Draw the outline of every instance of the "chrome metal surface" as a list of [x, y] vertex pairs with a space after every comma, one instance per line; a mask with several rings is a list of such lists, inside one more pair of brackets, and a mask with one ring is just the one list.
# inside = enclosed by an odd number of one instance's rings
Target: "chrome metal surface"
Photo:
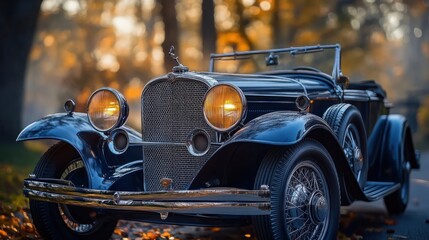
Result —
[[64, 104], [64, 109], [68, 115], [71, 115], [75, 109], [76, 104], [75, 103], [72, 99], [68, 99]]
[[332, 78], [334, 84], [337, 84], [336, 81], [337, 78], [342, 75], [341, 70], [341, 47], [338, 43], [334, 45], [319, 45], [299, 47], [281, 48], [277, 49], [263, 50], [258, 50], [238, 52], [227, 53], [219, 54], [211, 54], [210, 58], [210, 62], [209, 71], [214, 72], [215, 71], [214, 66], [215, 61], [220, 59], [231, 58], [233, 59], [250, 55], [259, 54], [269, 54], [284, 53], [288, 52], [292, 55], [311, 53], [322, 51], [325, 49], [335, 49], [334, 65], [333, 63]]
[[229, 127], [224, 129], [216, 127], [216, 126], [210, 123], [206, 114], [205, 109], [203, 112], [204, 119], [211, 128], [216, 130], [220, 132], [230, 132], [237, 128], [237, 126], [243, 123], [245, 119], [247, 112], [247, 101], [245, 96], [242, 90], [236, 86], [232, 84], [226, 83], [222, 83], [213, 87], [208, 91], [206, 93], [203, 100], [203, 107], [205, 102], [210, 91], [214, 88], [216, 88], [223, 85], [223, 86], [227, 86], [233, 88], [237, 93], [240, 97], [242, 106], [242, 111], [239, 120]]
[[343, 142], [343, 146], [345, 154], [349, 162], [349, 164], [357, 180], [360, 182], [363, 165], [363, 161], [364, 161], [362, 153], [360, 149], [361, 149], [358, 139], [359, 139], [359, 132], [354, 124], [349, 124], [346, 129], [345, 132]]
[[89, 114], [86, 116], [88, 116], [88, 120], [92, 127], [98, 131], [104, 132], [108, 132], [115, 128], [120, 127], [126, 123], [129, 113], [129, 106], [125, 98], [120, 92], [115, 89], [107, 87], [103, 87], [98, 89], [92, 93], [88, 100], [87, 105], [87, 112], [89, 112], [89, 107], [91, 103], [93, 97], [98, 93], [102, 91], [107, 91], [112, 93], [116, 98], [117, 99], [120, 106], [119, 111], [119, 116], [115, 124], [109, 128], [107, 129], [100, 129], [92, 120]]
[[285, 212], [285, 225], [290, 238], [293, 239], [323, 239], [327, 226], [327, 219], [329, 216], [329, 195], [327, 182], [319, 166], [310, 161], [303, 161], [296, 166], [292, 171], [286, 183], [285, 200], [284, 208]]
[[87, 207], [95, 207], [111, 209], [140, 211], [173, 212], [211, 214], [244, 215], [264, 215], [270, 213], [269, 190], [249, 190], [228, 188], [226, 189], [201, 190], [168, 191], [152, 192], [126, 192], [99, 190], [74, 187], [65, 185], [52, 183], [35, 179], [26, 179], [24, 182], [24, 194], [28, 197], [36, 200]]
[[[191, 155], [196, 156], [202, 156], [206, 154], [209, 150], [211, 146], [211, 142], [209, 134], [204, 130], [202, 129], [195, 129], [195, 130], [191, 132], [187, 138], [186, 145], [188, 150]], [[203, 140], [205, 140], [206, 145], [201, 147], [203, 148], [201, 150], [198, 146], [198, 137]]]
[[301, 112], [305, 111], [309, 108], [310, 104], [310, 99], [305, 95], [300, 95], [302, 96], [298, 96], [295, 101], [296, 106]]
[[85, 197], [94, 197], [100, 199], [112, 199], [114, 195], [123, 200], [144, 200], [149, 201], [153, 200], [164, 201], [169, 201], [180, 200], [185, 201], [189, 200], [208, 201], [232, 201], [235, 199], [241, 201], [264, 201], [269, 197], [270, 193], [269, 189], [253, 190], [249, 190], [233, 188], [215, 188], [200, 190], [183, 190], [169, 191], [145, 192], [112, 191], [108, 190], [102, 190], [74, 187], [64, 180], [59, 183], [53, 179], [26, 179], [24, 182], [24, 190], [35, 190], [52, 193]]
[[[129, 143], [129, 138], [128, 133], [124, 130], [120, 128], [116, 128], [118, 129], [115, 129], [111, 132], [106, 141], [109, 149], [113, 154], [118, 155], [122, 154], [123, 153], [128, 149]], [[124, 141], [125, 146], [117, 143], [117, 138], [122, 136]]]
[[211, 143], [216, 142], [216, 133], [213, 129], [209, 127], [204, 118], [202, 109], [204, 96], [209, 88], [217, 82], [213, 79], [192, 73], [175, 74], [171, 73], [167, 76], [156, 79], [147, 84], [142, 95], [142, 127], [143, 131], [142, 138], [143, 142], [171, 143], [172, 144], [143, 145], [144, 175], [144, 187], [146, 191], [158, 191], [164, 189], [159, 181], [163, 178], [171, 178], [174, 183], [172, 187], [175, 190], [183, 190], [188, 189], [192, 181], [205, 163], [218, 147], [212, 145], [206, 154], [199, 156], [194, 156], [190, 154], [186, 146], [189, 135], [196, 129], [201, 129], [206, 131], [210, 137]]
[[[58, 209], [61, 217], [67, 227], [72, 230], [79, 233], [83, 233], [91, 231], [95, 226], [97, 224], [94, 222], [85, 224], [81, 223], [73, 218], [73, 216], [70, 212], [68, 206], [63, 204], [59, 200]], [[84, 165], [82, 160], [78, 158], [78, 160], [70, 163], [62, 174], [59, 180], [61, 180], [65, 182], [69, 182], [68, 184], [68, 185], [72, 185], [74, 184], [70, 181], [69, 181], [70, 177], [77, 173], [76, 172], [80, 171], [84, 171]], [[78, 177], [81, 178], [83, 177]]]
[[181, 64], [178, 59], [179, 58], [175, 53], [175, 47], [172, 45], [170, 48], [169, 53], [168, 53], [173, 60], [177, 63], [177, 66], [174, 66], [172, 70], [172, 71], [176, 73], [181, 73], [186, 72], [190, 69], [189, 68]]

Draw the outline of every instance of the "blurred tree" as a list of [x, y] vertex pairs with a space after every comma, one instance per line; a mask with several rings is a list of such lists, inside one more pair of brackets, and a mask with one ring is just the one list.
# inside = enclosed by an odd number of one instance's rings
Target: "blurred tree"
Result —
[[176, 0], [160, 0], [159, 2], [161, 6], [161, 14], [164, 24], [164, 30], [165, 38], [162, 44], [164, 55], [164, 62], [166, 71], [171, 71], [172, 67], [176, 65], [175, 63], [168, 54], [171, 46], [174, 46], [176, 55], [179, 55], [180, 51], [179, 40], [179, 29], [177, 20], [176, 7]]
[[201, 29], [204, 63], [205, 66], [208, 66], [208, 60], [211, 53], [216, 53], [216, 46], [217, 34], [215, 26], [215, 17], [214, 19], [215, 14], [214, 10], [215, 8], [214, 4], [214, 0], [202, 0], [202, 12]]
[[27, 63], [27, 59], [32, 43], [41, 4], [41, 0], [6, 0], [0, 2], [0, 79], [0, 103], [4, 106], [0, 112], [0, 141], [11, 142], [15, 140], [21, 128], [21, 117], [24, 81]]
[[417, 118], [419, 126], [419, 130], [418, 133], [422, 139], [423, 140], [427, 142], [429, 142], [429, 96], [427, 96], [423, 101], [418, 111]]
[[[30, 59], [31, 63], [27, 77], [26, 115], [32, 115], [25, 123], [61, 109], [62, 102], [66, 97], [77, 98], [79, 110], [84, 111], [88, 95], [98, 87], [105, 86], [116, 88], [124, 93], [139, 117], [139, 105], [141, 90], [148, 80], [169, 71], [175, 64], [167, 54], [171, 45], [175, 46], [181, 61], [195, 71], [206, 70], [209, 53], [251, 50], [303, 45], [340, 43], [343, 49], [342, 60], [343, 72], [353, 80], [376, 79], [389, 92], [389, 100], [395, 101], [405, 97], [404, 91], [416, 89], [429, 82], [429, 72], [426, 67], [429, 63], [428, 0], [369, 0], [365, 1], [349, 0], [206, 0], [85, 0], [43, 0], [39, 29]], [[6, 2], [0, 11], [7, 12], [7, 4], [14, 5]], [[3, 13], [0, 19], [6, 18]], [[135, 123], [140, 123], [136, 117]]]

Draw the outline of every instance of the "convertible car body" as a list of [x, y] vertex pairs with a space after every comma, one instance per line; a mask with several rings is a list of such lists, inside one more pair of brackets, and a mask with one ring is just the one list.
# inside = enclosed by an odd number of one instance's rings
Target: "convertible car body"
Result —
[[32, 216], [39, 233], [45, 238], [60, 239], [109, 239], [118, 219], [175, 224], [213, 226], [228, 226], [252, 224], [259, 239], [334, 239], [337, 231], [340, 205], [348, 205], [356, 200], [371, 201], [383, 198], [389, 213], [398, 214], [404, 212], [408, 202], [410, 170], [419, 168], [419, 157], [414, 148], [410, 129], [402, 116], [389, 114], [390, 107], [383, 89], [373, 81], [352, 84], [340, 70], [340, 45], [311, 46], [218, 54], [211, 54], [210, 72], [193, 72], [181, 64], [173, 51], [169, 53], [178, 64], [171, 72], [150, 81], [142, 91], [141, 106], [142, 131], [138, 132], [125, 125], [128, 114], [128, 106], [124, 97], [115, 89], [103, 88], [96, 91], [88, 99], [88, 113], [74, 112], [74, 101], [68, 100], [65, 104], [66, 112], [50, 115], [27, 126], [18, 136], [17, 141], [48, 139], [59, 140], [43, 156], [24, 184], [24, 194], [29, 197]]

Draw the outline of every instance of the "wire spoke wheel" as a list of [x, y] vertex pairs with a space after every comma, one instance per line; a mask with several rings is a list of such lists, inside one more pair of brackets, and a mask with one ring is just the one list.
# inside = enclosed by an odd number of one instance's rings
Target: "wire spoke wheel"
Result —
[[367, 141], [366, 131], [361, 114], [357, 108], [350, 104], [342, 103], [331, 106], [327, 109], [323, 115], [323, 117], [329, 125], [336, 136], [343, 149], [351, 170], [361, 188], [364, 188], [367, 180], [368, 170]]
[[[67, 180], [71, 181], [75, 186], [88, 187], [88, 179], [85, 172], [84, 165], [81, 159], [78, 158], [73, 161], [67, 166], [65, 170], [61, 175], [60, 179]], [[95, 222], [89, 223], [81, 223], [77, 220], [75, 220], [67, 205], [58, 204], [58, 208], [61, 216], [64, 222], [68, 228], [75, 232], [80, 233], [90, 232], [95, 227]]]
[[285, 227], [288, 233], [290, 239], [318, 239], [324, 235], [324, 231], [326, 231], [326, 219], [329, 213], [328, 207], [330, 201], [327, 187], [327, 183], [320, 168], [311, 161], [305, 161], [300, 163], [292, 170], [292, 174], [287, 181], [285, 192]]
[[[117, 219], [103, 214], [97, 214], [96, 209], [91, 208], [60, 204], [30, 199], [30, 209], [34, 223], [40, 235], [45, 239], [63, 239], [67, 240], [82, 239], [88, 240], [97, 239], [109, 239], [117, 223]], [[35, 168], [34, 173], [38, 178], [59, 179], [67, 180], [73, 183], [74, 186], [79, 187], [88, 188], [89, 184], [89, 179], [85, 165], [79, 154], [70, 145], [60, 142], [50, 148], [41, 158]]]
[[355, 125], [353, 124], [348, 124], [346, 130], [345, 129], [344, 139], [342, 140], [343, 144], [343, 148], [346, 156], [348, 160], [350, 167], [354, 174], [359, 183], [361, 181], [362, 175], [363, 161], [364, 161], [361, 149], [361, 145], [358, 139], [360, 139], [359, 132]]
[[304, 139], [299, 143], [284, 150], [273, 150], [266, 155], [259, 168], [255, 181], [255, 190], [262, 185], [268, 185], [271, 191], [271, 215], [257, 216], [253, 217], [255, 231], [258, 239], [295, 239], [299, 240], [310, 239], [319, 240], [335, 238], [338, 225], [340, 202], [340, 194], [338, 178], [332, 158], [324, 147], [318, 141], [311, 139]]

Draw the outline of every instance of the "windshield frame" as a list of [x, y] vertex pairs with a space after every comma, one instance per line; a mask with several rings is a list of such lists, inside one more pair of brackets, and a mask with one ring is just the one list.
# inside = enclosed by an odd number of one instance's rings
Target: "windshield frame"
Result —
[[342, 75], [341, 68], [341, 48], [340, 44], [333, 44], [331, 45], [320, 45], [297, 47], [281, 48], [277, 49], [263, 50], [258, 50], [237, 52], [218, 54], [212, 53], [210, 56], [210, 61], [209, 72], [215, 72], [215, 61], [224, 60], [227, 58], [235, 58], [239, 59], [240, 57], [252, 55], [272, 55], [278, 53], [289, 53], [292, 55], [305, 54], [309, 54], [323, 51], [326, 49], [334, 49], [335, 53], [334, 54], [334, 62], [331, 76], [334, 84], [336, 85], [337, 79]]

